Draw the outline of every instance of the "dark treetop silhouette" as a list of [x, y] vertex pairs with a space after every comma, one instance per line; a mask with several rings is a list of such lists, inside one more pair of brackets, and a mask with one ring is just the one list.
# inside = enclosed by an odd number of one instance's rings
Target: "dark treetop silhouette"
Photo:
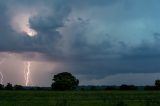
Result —
[[56, 75], [54, 75], [53, 80], [54, 82], [52, 84], [52, 89], [57, 90], [71, 90], [76, 89], [77, 85], [78, 87], [79, 81], [79, 80], [74, 77], [71, 73], [65, 72], [61, 72], [63, 73], [60, 73]]

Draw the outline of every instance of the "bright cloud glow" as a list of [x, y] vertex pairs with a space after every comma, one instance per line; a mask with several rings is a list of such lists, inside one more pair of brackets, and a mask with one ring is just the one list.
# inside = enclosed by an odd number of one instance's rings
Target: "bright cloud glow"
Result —
[[36, 30], [32, 29], [30, 26], [29, 19], [35, 15], [35, 13], [18, 13], [13, 17], [12, 22], [11, 24], [14, 30], [20, 33], [25, 33], [29, 36], [32, 37], [37, 35], [38, 34]]

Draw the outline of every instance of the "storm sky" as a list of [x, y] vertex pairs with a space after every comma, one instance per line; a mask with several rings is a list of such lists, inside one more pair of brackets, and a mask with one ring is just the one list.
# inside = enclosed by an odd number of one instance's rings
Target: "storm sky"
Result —
[[23, 68], [24, 70], [24, 62], [31, 62], [30, 85], [39, 86], [50, 86], [54, 74], [61, 72], [70, 72], [76, 76], [80, 81], [80, 85], [118, 85], [123, 84], [150, 85], [154, 83], [154, 80], [160, 78], [160, 12], [159, 14], [160, 6], [160, 0], [0, 0], [0, 61], [4, 60], [0, 66], [0, 70], [4, 76], [4, 84], [8, 82], [25, 85]]

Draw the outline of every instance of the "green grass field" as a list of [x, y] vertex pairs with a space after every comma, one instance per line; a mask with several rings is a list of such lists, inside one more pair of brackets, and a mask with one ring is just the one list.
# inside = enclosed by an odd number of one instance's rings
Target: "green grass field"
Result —
[[72, 91], [66, 92], [38, 91], [0, 91], [0, 106], [160, 106], [160, 92], [156, 91], [83, 91], [76, 91], [70, 92]]

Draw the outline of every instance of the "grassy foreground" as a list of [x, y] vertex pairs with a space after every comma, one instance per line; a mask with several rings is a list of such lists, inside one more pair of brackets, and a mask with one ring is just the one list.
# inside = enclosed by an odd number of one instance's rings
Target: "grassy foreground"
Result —
[[160, 106], [160, 92], [156, 91], [83, 91], [85, 92], [79, 91], [60, 92], [44, 91], [0, 91], [0, 106]]

